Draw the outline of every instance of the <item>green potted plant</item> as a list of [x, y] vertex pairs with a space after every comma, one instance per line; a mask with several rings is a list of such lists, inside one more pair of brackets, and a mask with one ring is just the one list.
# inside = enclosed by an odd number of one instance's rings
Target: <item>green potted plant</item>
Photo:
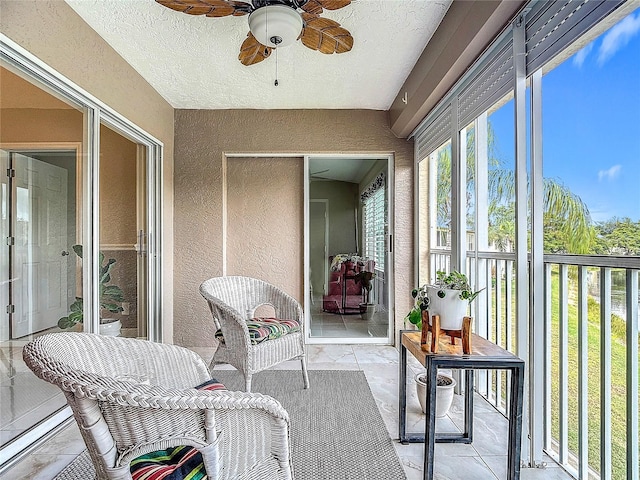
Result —
[[422, 325], [421, 311], [429, 310], [430, 315], [440, 315], [441, 329], [460, 330], [463, 319], [467, 312], [467, 307], [478, 295], [483, 289], [474, 292], [466, 275], [457, 271], [453, 271], [448, 274], [443, 271], [436, 271], [436, 282], [432, 285], [426, 284], [412, 291], [412, 295], [415, 300], [414, 306], [405, 319], [420, 329]]
[[373, 285], [373, 280], [377, 274], [373, 272], [362, 270], [355, 275], [355, 283], [360, 283], [364, 292], [364, 302], [359, 304], [360, 314], [363, 320], [370, 320], [373, 316], [375, 312], [375, 304], [370, 303], [370, 295]]
[[[113, 285], [108, 285], [111, 280], [111, 271], [116, 262], [113, 258], [108, 259], [105, 264], [105, 257], [101, 251], [99, 255], [100, 271], [99, 289], [100, 307], [100, 334], [116, 336], [120, 334], [121, 323], [120, 320], [113, 318], [103, 318], [103, 312], [118, 313], [124, 311], [120, 303], [124, 301], [124, 296], [120, 287]], [[70, 306], [70, 311], [68, 315], [59, 319], [58, 324], [59, 328], [64, 329], [70, 328], [78, 324], [83, 323], [83, 299], [77, 296], [75, 300]], [[79, 258], [83, 259], [83, 250], [82, 245], [74, 245], [72, 248]]]
[[[474, 292], [466, 275], [454, 270], [448, 274], [444, 271], [436, 271], [436, 282], [432, 285], [426, 284], [412, 291], [412, 295], [415, 300], [413, 307], [404, 319], [417, 326], [418, 330], [422, 328], [422, 311], [428, 310], [430, 315], [439, 315], [441, 329], [460, 330], [462, 326], [462, 321], [467, 312], [468, 305], [474, 300], [483, 289]], [[437, 375], [436, 396], [436, 416], [441, 417], [447, 414], [452, 402], [454, 389], [456, 382], [452, 377], [439, 371]], [[426, 393], [426, 372], [421, 372], [415, 376], [418, 397], [421, 405], [422, 411], [426, 413], [425, 399]]]

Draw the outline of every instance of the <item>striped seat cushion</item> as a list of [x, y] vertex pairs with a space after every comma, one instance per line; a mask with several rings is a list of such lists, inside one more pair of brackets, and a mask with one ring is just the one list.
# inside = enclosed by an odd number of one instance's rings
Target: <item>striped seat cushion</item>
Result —
[[[295, 320], [287, 320], [265, 317], [261, 317], [248, 320], [247, 325], [251, 342], [254, 346], [266, 340], [271, 340], [295, 332], [300, 331], [300, 323]], [[224, 344], [224, 337], [221, 330], [217, 330], [215, 334], [216, 339]]]
[[[179, 446], [164, 450], [156, 451], [138, 457], [131, 462], [130, 470], [133, 480], [208, 480], [201, 453], [196, 448], [188, 446]], [[226, 390], [225, 386], [213, 378], [194, 387], [198, 390], [211, 391]]]
[[138, 457], [131, 462], [130, 471], [133, 480], [181, 480], [185, 479], [194, 480], [208, 480], [201, 453], [196, 448], [188, 446], [179, 446], [164, 450], [152, 452]]
[[227, 390], [225, 386], [214, 378], [211, 379], [195, 387], [198, 390], [210, 391], [221, 390]]

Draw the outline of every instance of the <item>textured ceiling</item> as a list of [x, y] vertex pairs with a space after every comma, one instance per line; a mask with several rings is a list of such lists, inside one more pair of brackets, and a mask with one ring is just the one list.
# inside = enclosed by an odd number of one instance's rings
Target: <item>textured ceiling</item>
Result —
[[69, 5], [160, 93], [176, 109], [310, 109], [317, 108], [340, 109], [370, 109], [387, 110], [449, 7], [451, 0], [357, 0], [342, 9], [323, 12], [323, 16], [336, 20], [354, 36], [354, 45], [352, 51], [342, 54], [325, 55], [307, 48], [299, 41], [278, 51], [277, 74], [279, 86], [273, 86], [276, 75], [276, 52], [259, 64], [245, 68], [238, 60], [239, 48], [248, 33], [248, 17], [205, 18], [173, 11], [151, 0], [66, 0]]

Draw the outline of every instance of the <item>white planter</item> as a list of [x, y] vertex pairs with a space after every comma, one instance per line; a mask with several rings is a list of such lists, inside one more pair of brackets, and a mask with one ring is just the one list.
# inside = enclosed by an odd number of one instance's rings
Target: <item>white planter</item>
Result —
[[[436, 418], [444, 417], [447, 413], [452, 403], [456, 381], [451, 377], [440, 373], [437, 375], [438, 379], [438, 383], [447, 383], [447, 385], [438, 385], [436, 388]], [[424, 377], [426, 373], [420, 373], [415, 376], [418, 397], [422, 411], [426, 414], [427, 412], [426, 397], [426, 382], [420, 377]]]
[[120, 320], [112, 319], [102, 319], [100, 324], [99, 327], [99, 332], [101, 335], [112, 336], [120, 336], [121, 329], [122, 325]]
[[375, 304], [370, 304], [360, 303], [359, 306], [361, 318], [364, 320], [371, 320], [375, 314], [376, 306]]
[[[467, 314], [468, 308], [468, 301], [459, 298], [460, 294], [459, 290], [444, 289], [428, 285], [427, 290], [430, 301], [429, 310], [430, 316], [439, 315], [440, 319], [440, 329], [461, 330], [463, 319]], [[445, 291], [444, 299], [438, 296], [438, 291]]]

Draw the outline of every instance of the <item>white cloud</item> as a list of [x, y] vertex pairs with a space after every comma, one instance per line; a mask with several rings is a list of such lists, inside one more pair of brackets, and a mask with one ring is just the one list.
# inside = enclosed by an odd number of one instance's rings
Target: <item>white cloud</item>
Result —
[[636, 15], [629, 15], [610, 29], [603, 37], [598, 53], [598, 64], [602, 65], [620, 49], [626, 45], [640, 30], [640, 14]]
[[606, 170], [600, 170], [598, 173], [598, 180], [601, 181], [604, 179], [607, 180], [613, 180], [618, 177], [621, 171], [622, 166], [618, 164], [613, 166]]
[[589, 54], [593, 48], [594, 44], [591, 42], [576, 53], [573, 58], [573, 65], [579, 68], [581, 67]]

